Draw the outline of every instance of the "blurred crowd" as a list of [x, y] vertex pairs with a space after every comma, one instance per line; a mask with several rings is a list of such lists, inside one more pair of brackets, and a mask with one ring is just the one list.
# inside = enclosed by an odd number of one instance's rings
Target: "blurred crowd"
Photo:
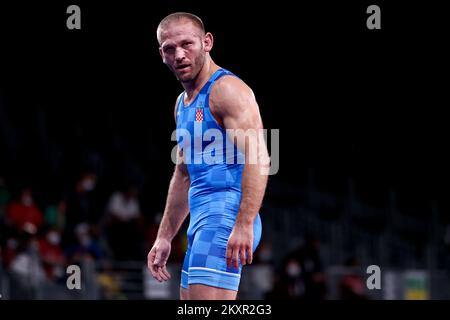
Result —
[[[110, 193], [100, 205], [96, 189], [98, 177], [94, 172], [86, 171], [81, 174], [71, 189], [44, 205], [37, 201], [32, 186], [25, 185], [14, 191], [10, 190], [4, 178], [0, 176], [0, 264], [3, 270], [20, 281], [42, 278], [57, 283], [65, 283], [67, 278], [66, 269], [68, 265], [80, 265], [87, 261], [92, 262], [103, 271], [98, 274], [98, 284], [108, 288], [103, 298], [117, 298], [120, 294], [120, 290], [112, 275], [111, 263], [119, 261], [138, 261], [145, 263], [147, 253], [156, 236], [161, 214], [143, 215], [139, 188], [135, 185], [128, 183]], [[320, 242], [315, 236], [306, 236], [304, 243], [287, 254], [282, 261], [274, 261], [271, 243], [262, 241], [256, 252], [253, 266], [268, 266], [271, 276], [259, 280], [269, 282], [265, 286], [264, 299], [294, 299], [319, 300], [327, 298], [327, 277], [320, 253]], [[339, 283], [340, 299], [365, 299], [363, 279], [356, 273], [342, 276]], [[171, 263], [182, 263], [187, 244], [185, 232], [180, 232], [172, 243]], [[348, 267], [358, 266], [356, 259], [348, 259]]]
[[[80, 264], [86, 261], [94, 261], [99, 266], [107, 267], [113, 261], [145, 261], [147, 253], [155, 238], [161, 214], [144, 215], [141, 209], [139, 188], [131, 183], [127, 184], [110, 194], [104, 203], [100, 203], [96, 191], [98, 176], [93, 172], [87, 171], [82, 173], [71, 189], [45, 204], [37, 200], [32, 186], [25, 185], [11, 191], [5, 178], [0, 177], [0, 262], [2, 269], [19, 279], [36, 279], [43, 278], [55, 282], [65, 282], [67, 265]], [[174, 239], [172, 258], [176, 261], [181, 261], [185, 244], [181, 236]]]
[[[304, 244], [297, 247], [289, 252], [275, 269], [273, 275], [271, 289], [267, 291], [264, 298], [269, 299], [284, 299], [305, 300], [309, 301], [318, 300], [324, 300], [329, 298], [329, 276], [321, 258], [320, 241], [316, 236], [306, 234]], [[347, 259], [344, 267], [345, 272], [339, 275], [336, 283], [337, 291], [336, 298], [343, 300], [364, 300], [369, 298], [366, 294], [366, 287], [365, 280], [361, 275], [361, 268], [356, 258], [352, 256]]]

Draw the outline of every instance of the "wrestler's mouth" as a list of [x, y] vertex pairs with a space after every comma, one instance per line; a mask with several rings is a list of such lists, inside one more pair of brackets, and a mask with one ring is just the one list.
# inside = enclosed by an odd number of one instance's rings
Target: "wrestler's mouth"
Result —
[[175, 68], [178, 70], [184, 70], [188, 68], [189, 67], [191, 66], [187, 64], [183, 65], [180, 65]]

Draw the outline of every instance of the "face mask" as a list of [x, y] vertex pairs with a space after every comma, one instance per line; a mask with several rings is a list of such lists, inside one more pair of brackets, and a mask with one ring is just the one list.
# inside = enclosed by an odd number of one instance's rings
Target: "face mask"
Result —
[[21, 200], [22, 204], [24, 204], [26, 206], [31, 206], [33, 204], [33, 200], [31, 196], [23, 196]]
[[286, 272], [290, 277], [294, 278], [300, 275], [301, 271], [301, 269], [300, 265], [296, 262], [289, 262], [286, 268]]
[[56, 232], [50, 232], [47, 236], [47, 240], [50, 244], [54, 245], [58, 245], [60, 242], [60, 235]]
[[95, 187], [95, 181], [92, 179], [84, 179], [82, 185], [83, 185], [83, 189], [86, 191], [92, 191]]
[[259, 259], [260, 257], [261, 262], [269, 262], [271, 260], [272, 256], [272, 254], [270, 250], [266, 249], [265, 250], [261, 250], [259, 254]]
[[33, 223], [27, 222], [26, 222], [23, 227], [23, 230], [28, 233], [30, 234], [34, 234], [37, 232], [37, 228]]
[[88, 247], [91, 241], [91, 239], [89, 235], [83, 235], [79, 237], [80, 244], [84, 247]]

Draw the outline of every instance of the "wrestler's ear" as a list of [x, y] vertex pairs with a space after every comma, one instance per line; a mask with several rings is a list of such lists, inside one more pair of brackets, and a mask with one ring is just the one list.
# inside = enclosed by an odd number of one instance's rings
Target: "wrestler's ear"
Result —
[[205, 52], [210, 52], [212, 50], [214, 39], [213, 40], [213, 35], [209, 32], [207, 32], [203, 38], [203, 43]]
[[163, 63], [166, 63], [165, 57], [163, 52], [162, 47], [159, 47], [159, 52], [162, 59]]

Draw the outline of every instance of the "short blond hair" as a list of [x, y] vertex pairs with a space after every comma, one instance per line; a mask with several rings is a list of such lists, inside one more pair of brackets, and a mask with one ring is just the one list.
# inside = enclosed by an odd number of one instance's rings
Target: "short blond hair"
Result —
[[162, 30], [168, 27], [171, 23], [176, 22], [183, 20], [187, 20], [194, 24], [194, 26], [195, 26], [201, 30], [202, 34], [205, 34], [205, 28], [203, 23], [201, 19], [197, 16], [191, 13], [183, 12], [177, 12], [175, 13], [169, 14], [169, 15], [162, 19], [158, 26], [157, 31], [157, 35], [158, 43], [162, 44], [161, 43], [161, 34]]

